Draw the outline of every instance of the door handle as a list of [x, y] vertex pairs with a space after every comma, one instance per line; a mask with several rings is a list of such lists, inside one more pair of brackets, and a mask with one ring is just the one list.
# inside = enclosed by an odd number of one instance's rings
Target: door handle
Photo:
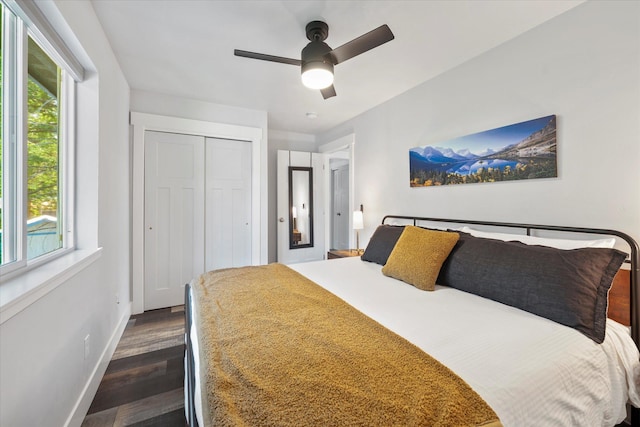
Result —
[[337, 216], [341, 216], [341, 212], [340, 214], [338, 211]]
[[279, 220], [279, 222], [285, 222], [284, 218], [282, 217], [280, 217]]

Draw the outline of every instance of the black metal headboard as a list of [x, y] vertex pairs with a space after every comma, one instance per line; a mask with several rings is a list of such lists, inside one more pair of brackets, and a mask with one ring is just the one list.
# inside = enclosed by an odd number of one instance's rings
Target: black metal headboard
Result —
[[640, 296], [638, 288], [640, 277], [640, 250], [638, 244], [632, 237], [625, 233], [616, 230], [565, 226], [540, 225], [534, 224], [513, 223], [437, 218], [420, 217], [396, 215], [386, 215], [382, 221], [384, 225], [386, 220], [396, 219], [412, 221], [414, 226], [421, 222], [438, 222], [496, 227], [524, 229], [529, 236], [531, 230], [542, 230], [559, 232], [614, 236], [618, 237], [624, 240], [630, 248], [630, 255], [626, 262], [630, 263], [630, 305], [631, 335], [638, 348], [640, 348], [640, 321], [638, 312], [640, 308]]

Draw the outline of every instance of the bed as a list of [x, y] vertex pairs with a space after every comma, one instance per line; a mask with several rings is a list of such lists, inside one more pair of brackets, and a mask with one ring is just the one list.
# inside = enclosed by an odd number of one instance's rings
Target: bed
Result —
[[[185, 410], [189, 425], [361, 425], [614, 426], [631, 414], [631, 425], [638, 426], [640, 366], [638, 352], [638, 245], [628, 234], [613, 230], [399, 216], [386, 216], [372, 237], [363, 256], [283, 266], [275, 265], [209, 272], [186, 286]], [[434, 263], [436, 267], [415, 277], [413, 266]], [[532, 232], [554, 234], [554, 238], [531, 236]], [[628, 255], [611, 247], [626, 244]], [[440, 260], [419, 258], [428, 252]], [[503, 231], [517, 228], [518, 237]], [[553, 281], [563, 285], [547, 291]], [[564, 291], [578, 284], [576, 293]], [[572, 239], [555, 237], [566, 232]], [[295, 293], [291, 303], [284, 296]], [[428, 283], [419, 282], [431, 274]]]

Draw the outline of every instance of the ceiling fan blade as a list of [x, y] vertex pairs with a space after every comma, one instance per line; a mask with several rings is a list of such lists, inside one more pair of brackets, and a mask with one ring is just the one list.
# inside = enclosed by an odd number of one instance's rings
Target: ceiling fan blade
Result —
[[297, 66], [301, 66], [302, 64], [301, 60], [283, 57], [264, 54], [235, 49], [234, 51], [234, 55], [237, 56], [267, 61], [288, 64]]
[[336, 94], [335, 87], [332, 85], [328, 87], [320, 90], [322, 95], [325, 100], [332, 97], [336, 96]]
[[338, 64], [381, 45], [394, 39], [394, 36], [389, 27], [385, 24], [357, 38], [338, 47], [328, 54], [333, 58], [334, 65]]

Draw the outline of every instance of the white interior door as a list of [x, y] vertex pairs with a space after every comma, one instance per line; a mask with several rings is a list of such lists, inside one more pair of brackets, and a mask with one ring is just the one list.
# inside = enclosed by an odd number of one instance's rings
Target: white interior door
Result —
[[251, 143], [244, 141], [228, 140], [212, 138], [206, 138], [206, 215], [205, 228], [206, 232], [205, 265], [207, 271], [222, 268], [252, 265], [251, 226]]
[[[326, 189], [324, 203], [327, 214], [325, 218], [325, 227], [327, 231], [325, 237], [325, 247], [334, 249], [349, 248], [355, 248], [355, 233], [352, 228], [352, 216], [355, 209], [354, 163], [355, 135], [351, 134], [317, 147], [324, 157], [324, 180]], [[340, 200], [343, 196], [347, 199], [345, 211], [348, 212], [346, 216], [341, 213], [340, 217], [346, 223], [346, 233], [342, 225], [337, 226], [340, 231], [336, 230], [334, 206], [343, 202], [334, 200], [334, 190], [333, 171], [342, 165], [347, 165], [346, 176], [339, 187], [344, 190], [343, 194], [336, 197]], [[345, 236], [346, 242], [336, 242], [333, 236]], [[342, 176], [338, 179], [342, 182]]]
[[[317, 153], [287, 151], [279, 149], [277, 161], [277, 244], [278, 263], [290, 264], [324, 259], [325, 251], [324, 231], [325, 229], [324, 208], [323, 199], [324, 201], [323, 157]], [[289, 176], [289, 166], [306, 167], [312, 167], [313, 191], [311, 195], [313, 199], [313, 246], [309, 247], [291, 248], [290, 237]]]
[[349, 168], [347, 160], [341, 160], [341, 164], [332, 169], [332, 210], [331, 214], [332, 230], [331, 249], [349, 249], [349, 217], [351, 213], [349, 209]]
[[203, 137], [148, 131], [145, 134], [145, 233], [144, 262], [144, 309], [148, 310], [182, 304], [184, 300], [184, 285], [194, 277], [204, 272], [204, 169], [205, 154]]

